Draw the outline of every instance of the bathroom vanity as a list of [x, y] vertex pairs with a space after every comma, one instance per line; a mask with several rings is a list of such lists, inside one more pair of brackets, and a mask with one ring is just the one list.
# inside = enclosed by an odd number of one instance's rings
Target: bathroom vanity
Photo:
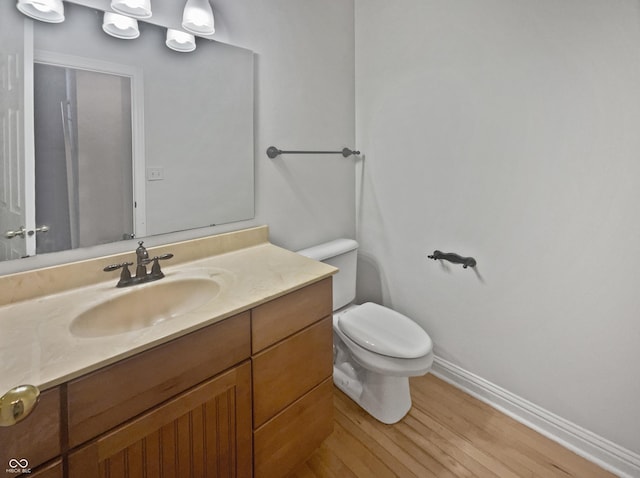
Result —
[[[31, 331], [36, 342], [24, 346], [23, 360], [16, 360], [10, 332], [0, 337], [1, 385], [5, 390], [30, 380], [42, 390], [40, 401], [29, 416], [15, 425], [0, 428], [0, 460], [20, 467], [27, 462], [32, 476], [43, 478], [207, 476], [271, 477], [284, 476], [307, 458], [333, 430], [332, 372], [331, 277], [336, 269], [268, 244], [266, 227], [156, 248], [153, 253], [171, 252], [184, 261], [165, 268], [169, 285], [183, 274], [205, 270], [219, 281], [219, 289], [212, 300], [173, 318], [133, 330], [109, 335], [102, 327], [91, 334], [72, 335], [74, 320], [96, 304], [72, 305], [82, 297], [92, 297], [85, 288], [57, 291], [55, 301], [40, 293], [49, 290], [52, 275], [63, 274], [78, 279], [67, 271], [33, 271], [16, 275], [14, 282], [31, 273], [32, 286], [7, 288], [13, 300], [0, 308], [3, 333], [12, 326], [13, 315], [33, 314], [43, 304], [53, 314], [27, 320], [21, 332]], [[124, 259], [122, 255], [83, 262], [81, 270]], [[116, 277], [110, 283], [100, 282], [88, 288], [115, 287]], [[6, 287], [11, 276], [0, 277]]]

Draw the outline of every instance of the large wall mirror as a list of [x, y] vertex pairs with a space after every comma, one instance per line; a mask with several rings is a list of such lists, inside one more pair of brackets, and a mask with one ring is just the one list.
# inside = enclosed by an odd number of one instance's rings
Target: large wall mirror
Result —
[[15, 2], [0, 2], [1, 129], [0, 140], [0, 261], [188, 229], [251, 219], [254, 215], [253, 112], [253, 56], [252, 51], [200, 38], [195, 52], [180, 53], [164, 48], [165, 29], [153, 25], [140, 23], [141, 36], [135, 40], [118, 40], [102, 32], [102, 12], [67, 2], [64, 24], [48, 24], [27, 20], [14, 8]]

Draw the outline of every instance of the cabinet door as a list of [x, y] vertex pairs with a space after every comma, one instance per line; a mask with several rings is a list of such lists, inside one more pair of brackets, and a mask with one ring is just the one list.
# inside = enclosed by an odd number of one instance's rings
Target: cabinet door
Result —
[[251, 477], [252, 454], [250, 364], [246, 362], [182, 394], [90, 443], [69, 455], [69, 478], [96, 478], [141, 477], [167, 478], [196, 477]]

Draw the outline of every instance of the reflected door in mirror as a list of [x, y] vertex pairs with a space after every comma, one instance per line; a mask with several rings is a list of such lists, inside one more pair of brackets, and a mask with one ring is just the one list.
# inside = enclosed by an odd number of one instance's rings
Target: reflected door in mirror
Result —
[[113, 242], [127, 238], [134, 234], [134, 213], [132, 160], [131, 83], [129, 77], [52, 65], [36, 64], [34, 68], [36, 215], [36, 224], [47, 224], [49, 232], [37, 236], [37, 253], [52, 252]]
[[[24, 39], [22, 22], [17, 22], [2, 26], [0, 30], [0, 195], [0, 260], [16, 259], [27, 255], [25, 230], [26, 222], [25, 199], [25, 184], [24, 131], [23, 127], [24, 115], [23, 63]], [[4, 15], [6, 9], [14, 7], [10, 2], [3, 2], [0, 6], [0, 17]]]

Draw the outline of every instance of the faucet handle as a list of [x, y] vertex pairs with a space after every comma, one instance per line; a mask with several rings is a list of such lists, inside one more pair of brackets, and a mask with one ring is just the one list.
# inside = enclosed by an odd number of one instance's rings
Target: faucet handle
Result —
[[134, 264], [131, 262], [125, 262], [120, 264], [114, 264], [104, 267], [103, 271], [108, 272], [117, 270], [122, 269], [119, 282], [117, 283], [116, 287], [124, 287], [131, 284], [132, 280], [130, 271], [128, 267]]
[[133, 262], [123, 262], [125, 263], [117, 264], [112, 264], [105, 267], [104, 267], [103, 271], [108, 272], [117, 270], [121, 268], [126, 269], [130, 266], [133, 265]]
[[153, 263], [151, 271], [149, 276], [149, 280], [155, 280], [160, 279], [165, 276], [161, 269], [159, 262], [161, 260], [171, 259], [174, 255], [172, 253], [169, 253], [158, 256], [156, 256], [150, 259]]

